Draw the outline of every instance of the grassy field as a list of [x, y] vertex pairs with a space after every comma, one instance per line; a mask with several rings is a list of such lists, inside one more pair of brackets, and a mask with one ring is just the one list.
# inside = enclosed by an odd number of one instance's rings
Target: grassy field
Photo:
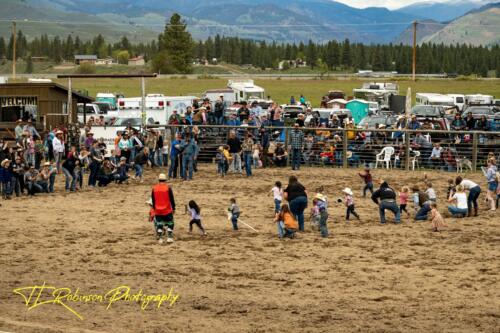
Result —
[[[274, 100], [280, 103], [287, 103], [291, 95], [298, 97], [302, 94], [315, 106], [319, 106], [320, 99], [327, 91], [337, 89], [344, 91], [348, 95], [352, 95], [353, 88], [360, 87], [365, 80], [256, 80], [256, 84], [265, 88], [267, 93]], [[416, 82], [408, 81], [398, 81], [400, 88], [400, 94], [405, 95], [408, 87], [412, 87], [412, 96], [417, 92], [452, 93], [461, 93], [465, 94], [480, 93], [500, 97], [500, 85], [498, 81], [478, 80], [420, 80]], [[172, 96], [179, 95], [192, 95], [199, 96], [207, 89], [223, 88], [228, 84], [226, 79], [185, 79], [181, 78], [171, 79], [158, 78], [146, 80], [146, 93], [161, 93]], [[129, 97], [140, 96], [140, 79], [101, 79], [97, 80], [87, 79], [73, 80], [73, 88], [87, 90], [91, 96], [95, 96], [97, 92], [120, 92]], [[60, 84], [67, 85], [66, 80], [59, 80]]]

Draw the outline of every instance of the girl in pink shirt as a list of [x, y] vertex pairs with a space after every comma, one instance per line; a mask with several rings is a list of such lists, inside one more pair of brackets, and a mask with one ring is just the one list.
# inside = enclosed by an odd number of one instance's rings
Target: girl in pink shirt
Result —
[[399, 202], [400, 206], [399, 207], [401, 212], [406, 212], [407, 216], [410, 217], [410, 215], [406, 208], [408, 203], [409, 195], [409, 187], [407, 186], [403, 186], [401, 191], [399, 194]]

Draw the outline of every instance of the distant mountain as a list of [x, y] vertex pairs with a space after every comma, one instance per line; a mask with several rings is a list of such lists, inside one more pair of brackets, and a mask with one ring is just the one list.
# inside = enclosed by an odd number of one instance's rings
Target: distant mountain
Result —
[[426, 42], [450, 44], [463, 43], [474, 45], [493, 45], [500, 44], [500, 2], [491, 4], [475, 10], [451, 22], [443, 28], [431, 35], [427, 36], [420, 41]]
[[[107, 40], [114, 41], [124, 34], [133, 42], [152, 40], [163, 30], [165, 23], [172, 13], [177, 12], [182, 15], [195, 39], [203, 39], [218, 34], [249, 39], [283, 42], [306, 42], [310, 39], [320, 43], [333, 39], [342, 40], [348, 37], [352, 42], [375, 43], [386, 43], [395, 41], [408, 42], [406, 27], [414, 20], [424, 20], [433, 10], [420, 11], [415, 9], [407, 11], [409, 7], [394, 11], [384, 8], [372, 7], [361, 9], [352, 7], [331, 0], [140, 0], [1, 0], [0, 23], [0, 36], [9, 36], [9, 20], [16, 19], [19, 28], [30, 38], [44, 33], [65, 36], [71, 33], [85, 39], [91, 38], [100, 32]], [[421, 38], [434, 33], [431, 23], [423, 23], [419, 29]], [[456, 2], [443, 4], [452, 12]], [[459, 0], [465, 2], [471, 0]]]
[[16, 20], [18, 30], [22, 30], [29, 40], [42, 34], [46, 34], [52, 37], [57, 36], [65, 37], [70, 34], [74, 36], [79, 36], [83, 39], [90, 39], [101, 33], [109, 40], [118, 40], [122, 36], [126, 36], [131, 41], [135, 43], [146, 40], [150, 40], [157, 37], [157, 33], [139, 26], [135, 26], [128, 24], [117, 24], [88, 13], [67, 10], [67, 7], [59, 3], [72, 2], [70, 0], [1, 0], [0, 9], [0, 19], [5, 20], [0, 22], [0, 37], [9, 38], [11, 33], [11, 20]]
[[479, 8], [491, 1], [455, 0], [450, 0], [446, 2], [418, 2], [405, 7], [403, 7], [397, 10], [398, 12], [406, 14], [411, 14], [442, 22], [450, 21], [461, 16], [474, 9]]

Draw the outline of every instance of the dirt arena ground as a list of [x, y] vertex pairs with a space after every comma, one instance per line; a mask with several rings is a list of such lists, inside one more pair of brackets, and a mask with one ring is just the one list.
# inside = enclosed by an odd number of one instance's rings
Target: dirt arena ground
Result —
[[[105, 189], [68, 194], [61, 192], [62, 177], [58, 177], [58, 194], [4, 201], [0, 210], [0, 331], [17, 332], [363, 332], [500, 332], [500, 244], [499, 213], [487, 212], [482, 192], [480, 217], [461, 219], [447, 218], [448, 229], [439, 233], [432, 233], [429, 222], [414, 223], [405, 218], [401, 225], [379, 225], [377, 207], [368, 199], [360, 198], [361, 180], [354, 170], [328, 169], [304, 169], [294, 174], [311, 191], [323, 184], [331, 201], [329, 225], [331, 237], [325, 240], [310, 230], [293, 240], [279, 241], [272, 220], [273, 200], [268, 192], [276, 180], [286, 181], [292, 170], [256, 170], [256, 177], [249, 179], [233, 175], [222, 180], [216, 177], [212, 166], [203, 166], [193, 182], [171, 182], [178, 205], [175, 230], [176, 242], [171, 245], [158, 245], [146, 217], [149, 210], [145, 203], [157, 173], [148, 170], [145, 184], [112, 185]], [[107, 311], [107, 303], [67, 303], [84, 318], [80, 320], [60, 304], [45, 304], [28, 311], [22, 296], [12, 293], [17, 288], [42, 284], [44, 280], [47, 285], [70, 288], [82, 294], [102, 294], [119, 286], [129, 285], [133, 294], [140, 289], [146, 294], [169, 293], [170, 287], [179, 297], [172, 307], [165, 301], [158, 310], [152, 303], [143, 312], [136, 303], [117, 302]], [[363, 221], [344, 222], [344, 208], [333, 202], [343, 187], [352, 185], [356, 195], [356, 202]], [[195, 199], [202, 208], [202, 217], [209, 234], [205, 239], [197, 233], [187, 234], [189, 218], [183, 214], [185, 202]], [[233, 233], [224, 211], [231, 196], [237, 197], [243, 213], [242, 219], [259, 229], [257, 234], [244, 227]], [[422, 181], [423, 172], [384, 171], [378, 170], [373, 172], [376, 179], [385, 178], [396, 188]], [[441, 211], [445, 212], [446, 179], [456, 174], [434, 172], [429, 175], [437, 190]], [[485, 191], [483, 175], [478, 173], [467, 176], [480, 183]]]

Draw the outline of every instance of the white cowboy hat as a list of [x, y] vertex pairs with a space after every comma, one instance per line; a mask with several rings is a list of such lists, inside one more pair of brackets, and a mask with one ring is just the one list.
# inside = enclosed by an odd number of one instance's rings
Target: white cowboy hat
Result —
[[322, 201], [326, 201], [326, 197], [320, 193], [317, 193], [314, 198], [315, 199], [321, 200]]
[[352, 158], [353, 154], [352, 151], [347, 151], [346, 155], [347, 159], [348, 159]]
[[0, 163], [1, 167], [4, 167], [5, 164], [10, 163], [10, 160], [8, 159], [4, 159], [1, 163], [1, 165]]
[[162, 181], [166, 181], [167, 179], [166, 175], [162, 173], [163, 174], [159, 174], [158, 179], [158, 180]]
[[343, 191], [342, 189], [342, 192], [352, 196], [353, 194], [352, 190], [350, 188], [346, 187]]

